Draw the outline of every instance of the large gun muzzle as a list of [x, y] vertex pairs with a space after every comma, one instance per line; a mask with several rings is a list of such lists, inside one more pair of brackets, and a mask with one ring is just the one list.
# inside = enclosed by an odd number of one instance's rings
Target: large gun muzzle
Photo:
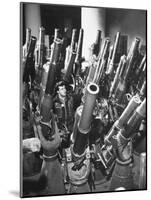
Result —
[[91, 126], [92, 117], [93, 111], [95, 105], [97, 94], [99, 93], [99, 89], [98, 85], [94, 83], [89, 83], [91, 84], [88, 84], [86, 92], [85, 100], [81, 114], [79, 122], [77, 126], [79, 127], [75, 130], [77, 131], [74, 145], [73, 146], [73, 151], [74, 155], [78, 155], [78, 156], [82, 155], [85, 151], [88, 141], [88, 133], [90, 132]]
[[[129, 151], [129, 156], [127, 159], [128, 154], [126, 153], [125, 155], [124, 149], [127, 148], [130, 150], [130, 149], [127, 144], [129, 143], [132, 138], [136, 133], [136, 131], [139, 127], [143, 118], [145, 118], [146, 112], [146, 99], [144, 99], [144, 101], [138, 106], [136, 110], [130, 118], [127, 123], [123, 130], [119, 131], [116, 137], [116, 139], [113, 138], [112, 144], [113, 144], [117, 154], [119, 160], [124, 161], [130, 158], [131, 156], [131, 151]], [[116, 142], [116, 145], [114, 145], [115, 144]]]
[[[104, 149], [108, 150], [106, 152], [105, 158], [108, 163], [111, 159], [113, 163], [113, 161], [116, 157], [122, 162], [124, 162], [130, 160], [131, 160], [131, 145], [128, 145], [132, 138], [136, 133], [137, 128], [139, 127], [141, 122], [144, 117], [145, 119], [146, 109], [146, 99], [144, 99], [144, 101], [137, 107], [135, 111], [131, 112], [131, 116], [130, 114], [130, 110], [124, 111], [126, 112], [122, 114], [121, 119], [123, 118], [124, 120], [124, 115], [126, 115], [126, 120], [126, 121], [121, 120], [115, 122], [108, 135], [105, 139], [105, 144], [102, 148], [102, 150]], [[112, 154], [110, 153], [111, 151], [108, 147], [111, 147], [112, 151]], [[128, 107], [130, 108], [131, 106], [129, 105]], [[127, 121], [126, 125], [125, 123]], [[127, 149], [126, 150], [126, 151], [123, 150]], [[107, 157], [108, 155], [109, 157], [109, 158]], [[113, 155], [115, 156], [110, 156]]]
[[131, 138], [140, 124], [143, 118], [144, 119], [146, 116], [146, 98], [145, 98], [142, 103], [138, 106], [136, 110], [133, 114], [128, 121], [126, 125], [126, 131], [124, 131], [122, 135], [126, 138]]
[[140, 105], [141, 101], [139, 96], [137, 95], [135, 96], [133, 96], [130, 101], [129, 103], [119, 118], [113, 125], [108, 134], [105, 138], [105, 144], [111, 143], [110, 138], [111, 140], [114, 135], [117, 135], [118, 132], [124, 128], [129, 119], [136, 108]]

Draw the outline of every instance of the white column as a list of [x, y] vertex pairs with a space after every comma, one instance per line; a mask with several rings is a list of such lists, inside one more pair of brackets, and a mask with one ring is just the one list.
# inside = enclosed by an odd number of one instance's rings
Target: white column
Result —
[[105, 9], [103, 8], [84, 8], [86, 7], [82, 8], [81, 26], [84, 30], [84, 34], [83, 47], [82, 56], [84, 56], [87, 60], [89, 57], [89, 49], [90, 47], [95, 41], [97, 33], [97, 30], [101, 30], [102, 32], [102, 38], [106, 37], [105, 36]]
[[26, 5], [25, 3], [25, 20], [26, 28], [31, 28], [31, 35], [32, 35], [38, 38], [39, 32], [39, 28], [41, 25], [41, 18], [40, 9], [40, 5], [38, 4], [27, 3]]

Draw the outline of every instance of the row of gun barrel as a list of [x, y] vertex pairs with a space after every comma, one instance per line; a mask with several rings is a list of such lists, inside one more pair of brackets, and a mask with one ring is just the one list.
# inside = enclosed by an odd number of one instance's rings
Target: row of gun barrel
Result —
[[[78, 186], [83, 185], [83, 181], [78, 177], [85, 176], [84, 182], [87, 182], [90, 174], [90, 163], [94, 163], [94, 171], [101, 170], [105, 177], [111, 177], [111, 184], [109, 190], [113, 190], [121, 186], [126, 189], [134, 189], [130, 180], [129, 171], [122, 184], [117, 178], [116, 173], [118, 173], [119, 165], [129, 170], [130, 166], [133, 161], [132, 157], [133, 153], [139, 142], [146, 138], [146, 52], [142, 51], [141, 38], [135, 37], [128, 51], [128, 36], [117, 32], [114, 42], [107, 38], [101, 38], [101, 30], [97, 30], [96, 39], [89, 49], [90, 53], [88, 61], [82, 55], [84, 30], [80, 28], [79, 37], [76, 29], [72, 30], [71, 38], [69, 38], [67, 29], [61, 34], [59, 29], [55, 29], [52, 44], [49, 43], [50, 36], [45, 35], [45, 29], [40, 26], [39, 33], [39, 38], [32, 36], [31, 29], [26, 29], [26, 41], [23, 47], [22, 61], [23, 83], [23, 99], [28, 99], [30, 110], [29, 118], [34, 125], [38, 126], [33, 119], [39, 113], [40, 118], [42, 119], [40, 125], [44, 136], [51, 135], [51, 140], [55, 131], [50, 132], [44, 125], [49, 123], [53, 117], [50, 113], [53, 107], [53, 101], [56, 85], [62, 80], [69, 89], [67, 94], [79, 100], [75, 103], [74, 116], [74, 123], [72, 131], [70, 135], [70, 142], [68, 147], [65, 151], [65, 164], [70, 183]], [[144, 179], [145, 175], [145, 162], [143, 156], [140, 172], [139, 189], [146, 187]], [[38, 99], [35, 106], [35, 100], [29, 96], [32, 91], [38, 91]], [[99, 119], [99, 127], [101, 126], [101, 133], [95, 128], [95, 121]], [[85, 164], [87, 173], [84, 176], [83, 169]], [[43, 149], [45, 152], [45, 145]], [[62, 164], [64, 160], [62, 157]], [[128, 180], [127, 184], [125, 180]]]

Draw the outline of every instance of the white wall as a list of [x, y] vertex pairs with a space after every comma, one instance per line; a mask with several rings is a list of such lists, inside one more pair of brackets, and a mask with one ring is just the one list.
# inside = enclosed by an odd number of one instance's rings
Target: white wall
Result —
[[82, 10], [81, 19], [81, 25], [84, 30], [84, 34], [83, 47], [82, 56], [84, 56], [87, 60], [89, 57], [89, 49], [91, 45], [95, 42], [97, 33], [97, 30], [101, 30], [102, 32], [102, 36], [104, 39], [105, 33], [105, 9], [101, 8], [88, 8], [84, 7], [80, 10]]
[[34, 36], [37, 37], [38, 40], [39, 30], [40, 25], [41, 27], [41, 22], [40, 7], [38, 4], [29, 4], [31, 3], [25, 5], [25, 24], [26, 28], [31, 28], [32, 32], [30, 33]]

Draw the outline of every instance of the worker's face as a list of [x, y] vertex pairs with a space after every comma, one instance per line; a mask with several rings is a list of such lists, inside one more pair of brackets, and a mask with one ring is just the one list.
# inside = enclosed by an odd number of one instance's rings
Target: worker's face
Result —
[[65, 97], [66, 95], [66, 90], [65, 85], [61, 85], [63, 86], [59, 86], [59, 88], [58, 92], [60, 96]]

